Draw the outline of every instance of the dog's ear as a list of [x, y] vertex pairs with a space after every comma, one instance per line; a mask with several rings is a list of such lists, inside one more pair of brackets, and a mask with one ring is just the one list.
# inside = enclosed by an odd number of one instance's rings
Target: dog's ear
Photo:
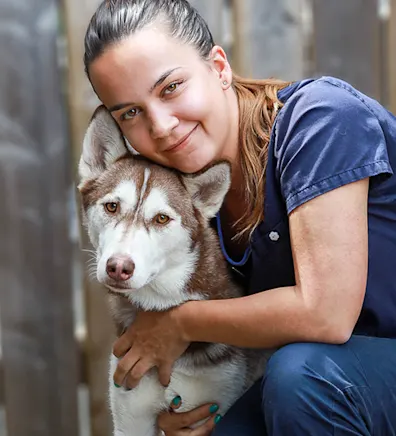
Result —
[[116, 122], [107, 109], [103, 105], [98, 107], [94, 113], [85, 135], [78, 170], [79, 170], [80, 186], [88, 180], [96, 177], [102, 173], [107, 167], [123, 156], [129, 153], [123, 135]]
[[226, 194], [230, 188], [231, 180], [231, 166], [227, 161], [222, 161], [201, 172], [193, 174], [187, 174], [183, 176], [184, 183], [190, 195], [195, 206], [202, 214], [205, 218], [209, 219], [213, 218], [220, 209]]

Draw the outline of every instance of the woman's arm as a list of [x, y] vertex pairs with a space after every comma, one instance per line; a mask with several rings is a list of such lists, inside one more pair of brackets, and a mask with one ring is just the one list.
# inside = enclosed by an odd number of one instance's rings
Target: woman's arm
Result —
[[360, 313], [366, 288], [368, 253], [368, 229], [367, 222], [368, 178], [361, 181], [349, 184], [322, 195], [298, 207], [290, 214], [289, 221], [291, 243], [295, 270], [296, 285], [272, 290], [233, 300], [224, 300], [187, 303], [173, 314], [186, 341], [220, 342], [238, 346], [257, 347], [277, 347], [291, 342], [312, 341], [336, 343], [343, 343], [349, 338]]
[[305, 341], [312, 342], [344, 343], [350, 337], [361, 310], [366, 287], [368, 256], [368, 239], [367, 208], [369, 179], [353, 182], [315, 198], [295, 209], [289, 216], [290, 236], [294, 262], [296, 285], [267, 291], [243, 298], [226, 300], [189, 302], [167, 312], [139, 312], [133, 324], [115, 343], [114, 354], [120, 358], [114, 377], [115, 384], [121, 385], [127, 375], [127, 385], [133, 388], [150, 368], [158, 367], [160, 380], [164, 385], [168, 384], [173, 363], [193, 341], [216, 342], [245, 347], [270, 348], [281, 346], [288, 343]]

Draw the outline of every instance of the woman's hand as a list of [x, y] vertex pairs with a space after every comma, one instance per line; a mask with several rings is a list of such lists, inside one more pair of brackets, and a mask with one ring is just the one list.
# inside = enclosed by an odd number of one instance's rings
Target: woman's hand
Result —
[[[216, 424], [220, 421], [221, 416], [216, 414], [218, 407], [216, 404], [207, 404], [188, 412], [176, 413], [173, 411], [180, 407], [181, 403], [180, 397], [176, 397], [171, 404], [171, 410], [160, 414], [158, 421], [158, 426], [165, 434], [165, 436], [210, 436], [211, 433]], [[198, 422], [210, 418], [203, 424], [193, 429], [189, 428]]]
[[177, 312], [180, 308], [179, 307], [163, 312], [138, 312], [134, 322], [116, 342], [113, 349], [114, 355], [120, 359], [114, 375], [114, 383], [118, 386], [124, 386], [128, 388], [134, 388], [147, 371], [154, 367], [158, 368], [160, 382], [165, 386], [169, 385], [173, 363], [188, 347], [189, 343], [183, 340], [181, 331], [176, 318]]

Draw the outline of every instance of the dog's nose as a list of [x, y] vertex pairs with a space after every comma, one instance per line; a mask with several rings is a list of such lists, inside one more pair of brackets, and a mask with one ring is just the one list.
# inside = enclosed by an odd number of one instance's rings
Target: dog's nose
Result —
[[125, 256], [117, 255], [112, 257], [108, 259], [106, 266], [106, 271], [109, 277], [117, 281], [125, 281], [131, 278], [133, 274], [135, 268], [135, 264], [133, 262], [129, 257]]

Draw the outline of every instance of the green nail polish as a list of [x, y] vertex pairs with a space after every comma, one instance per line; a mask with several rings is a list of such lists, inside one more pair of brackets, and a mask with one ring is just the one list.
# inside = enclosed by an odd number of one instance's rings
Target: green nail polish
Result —
[[117, 388], [118, 388], [122, 387], [120, 386], [114, 382], [114, 386]]
[[215, 419], [214, 420], [215, 424], [218, 424], [222, 418], [222, 416], [220, 415], [216, 415]]
[[217, 412], [219, 408], [220, 407], [216, 404], [212, 404], [214, 405], [211, 405], [209, 410], [211, 414], [213, 414]]
[[181, 398], [182, 397], [178, 396], [174, 398], [172, 402], [173, 405], [175, 406], [179, 406], [179, 405], [181, 402]]

